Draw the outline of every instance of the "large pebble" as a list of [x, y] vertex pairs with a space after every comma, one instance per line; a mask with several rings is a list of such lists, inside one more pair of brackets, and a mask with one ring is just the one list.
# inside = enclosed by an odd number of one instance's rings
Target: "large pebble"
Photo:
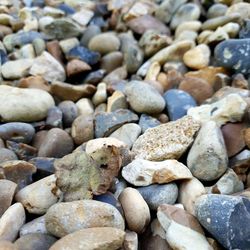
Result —
[[249, 62], [248, 57], [250, 53], [250, 39], [231, 39], [220, 43], [217, 45], [214, 52], [218, 65], [227, 68], [234, 70], [237, 73], [241, 73], [247, 76], [250, 72], [250, 66]]
[[140, 81], [131, 81], [131, 82], [127, 84], [125, 90], [125, 94], [127, 95], [129, 104], [131, 105], [132, 109], [139, 113], [143, 113], [154, 114], [159, 113], [163, 110], [165, 106], [165, 102], [163, 98], [155, 88], [144, 82]]
[[150, 212], [149, 208], [147, 204], [139, 192], [135, 189], [129, 187], [124, 189], [124, 191], [120, 194], [119, 199], [123, 208], [127, 224], [129, 229], [136, 232], [137, 233], [141, 233], [143, 232], [150, 221]]
[[155, 161], [159, 161], [169, 159], [178, 159], [184, 153], [194, 140], [193, 138], [200, 127], [200, 123], [194, 120], [190, 116], [186, 116], [178, 120], [160, 125], [154, 128], [149, 129], [142, 135], [136, 140], [133, 146], [132, 151], [136, 156], [138, 158]]
[[26, 217], [24, 208], [21, 203], [15, 203], [7, 209], [0, 219], [0, 240], [14, 241], [17, 237], [20, 229], [21, 227], [25, 222]]
[[55, 105], [52, 96], [45, 91], [36, 89], [24, 89], [2, 85], [0, 87], [1, 96], [0, 94], [0, 105], [1, 107], [0, 112], [0, 116], [2, 121], [13, 121], [18, 122], [16, 121], [27, 122], [38, 121], [44, 119], [47, 115], [48, 109]]
[[[46, 227], [49, 232], [57, 237], [62, 237], [66, 235], [85, 228], [102, 227], [112, 227], [124, 230], [124, 221], [121, 215], [117, 209], [111, 205], [102, 202], [91, 200], [83, 200], [79, 201], [75, 201], [62, 203], [58, 203], [52, 206], [47, 212], [45, 216]], [[67, 218], [67, 220], [64, 219]]]
[[27, 186], [19, 191], [16, 195], [15, 198], [18, 202], [22, 203], [24, 207], [28, 210], [29, 213], [40, 214], [45, 214], [49, 207], [56, 203], [59, 199], [61, 195], [61, 191], [57, 189], [56, 183], [56, 179], [54, 175], [50, 175], [50, 176], [44, 178]]
[[112, 250], [121, 249], [125, 236], [125, 232], [119, 229], [110, 227], [96, 227], [92, 228], [82, 229], [76, 232], [70, 234], [57, 241], [49, 250], [60, 250], [66, 248], [77, 250], [98, 250], [96, 249], [103, 250]]
[[143, 197], [144, 199], [147, 203], [150, 209], [155, 210], [162, 204], [168, 204], [173, 205], [175, 202], [177, 198], [178, 194], [178, 188], [177, 186], [174, 182], [172, 183], [160, 185], [155, 184], [144, 187], [137, 188], [137, 189]]
[[247, 107], [247, 103], [245, 101], [240, 95], [232, 93], [217, 101], [218, 102], [214, 102], [211, 104], [206, 104], [196, 107], [190, 108], [188, 111], [188, 115], [192, 116], [195, 120], [202, 122], [206, 122], [211, 120], [216, 122], [218, 126], [220, 126], [228, 122], [234, 122], [241, 121], [245, 112]]
[[214, 194], [207, 194], [209, 195], [204, 195], [199, 198], [196, 203], [196, 214], [199, 221], [205, 229], [215, 237], [222, 245], [224, 247], [227, 249], [248, 249], [250, 240], [250, 228], [247, 226], [250, 222], [250, 202], [248, 198], [237, 196], [222, 195]]
[[43, 52], [40, 56], [35, 59], [29, 72], [32, 75], [38, 75], [42, 76], [45, 80], [50, 81], [63, 81], [67, 78], [66, 77], [65, 71], [63, 67], [51, 54], [47, 52]]
[[227, 153], [223, 137], [221, 131], [214, 121], [210, 121], [203, 124], [194, 142], [190, 151], [187, 158], [187, 165], [191, 171], [194, 176], [201, 180], [206, 181], [210, 181], [218, 179], [227, 169], [228, 159]]
[[185, 165], [181, 163], [176, 160], [167, 160], [159, 162], [147, 161], [149, 160], [136, 159], [122, 169], [122, 175], [126, 181], [136, 186], [147, 186], [155, 183], [162, 184], [171, 182], [177, 180], [188, 179], [192, 179], [192, 174]]
[[49, 131], [46, 136], [43, 140], [41, 144], [38, 152], [38, 156], [43, 157], [52, 157], [59, 158], [72, 152], [74, 145], [73, 141], [69, 134], [63, 130], [58, 128], [54, 128], [50, 130]]
[[168, 113], [168, 115], [171, 121], [174, 121], [181, 118], [187, 114], [188, 109], [190, 109], [192, 107], [196, 107], [196, 102], [192, 96], [189, 93], [182, 90], [173, 89], [169, 89], [171, 90], [166, 91], [163, 96], [166, 103], [166, 109]]

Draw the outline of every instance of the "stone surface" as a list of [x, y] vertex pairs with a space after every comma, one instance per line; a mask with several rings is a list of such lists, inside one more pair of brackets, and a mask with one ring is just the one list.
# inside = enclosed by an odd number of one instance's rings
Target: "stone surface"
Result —
[[154, 117], [150, 116], [146, 114], [142, 114], [140, 117], [139, 121], [139, 125], [141, 128], [143, 134], [148, 128], [152, 128], [157, 126], [161, 124], [161, 122]]
[[38, 75], [42, 76], [45, 80], [50, 81], [64, 81], [66, 78], [65, 71], [63, 67], [51, 54], [47, 52], [44, 52], [40, 55], [42, 56], [37, 57], [32, 64], [32, 65], [29, 72], [32, 75]]
[[160, 125], [154, 128], [149, 129], [142, 135], [136, 140], [131, 151], [136, 154], [136, 158], [141, 158], [146, 160], [159, 161], [169, 159], [178, 159], [187, 149], [193, 141], [193, 138], [200, 127], [199, 122], [194, 121], [190, 116], [186, 116], [178, 120]]
[[51, 95], [46, 92], [42, 90], [34, 89], [23, 89], [2, 85], [0, 87], [1, 94], [0, 97], [0, 107], [1, 105], [0, 116], [2, 121], [27, 122], [38, 121], [44, 119], [47, 115], [48, 109], [54, 106], [54, 101]]
[[56, 238], [50, 235], [39, 233], [31, 233], [33, 234], [28, 234], [20, 237], [20, 238], [15, 241], [15, 247], [16, 245], [18, 249], [23, 250], [35, 250], [33, 249], [40, 250], [48, 250], [57, 240]]
[[9, 241], [1, 240], [0, 243], [0, 250], [18, 250], [18, 249], [14, 244]]
[[150, 209], [155, 210], [162, 204], [168, 204], [173, 205], [175, 202], [177, 198], [178, 194], [178, 188], [176, 184], [174, 183], [171, 183], [167, 184], [159, 185], [155, 184], [144, 187], [137, 188], [137, 189], [143, 197], [144, 199], [147, 203]]
[[173, 89], [169, 89], [171, 90], [166, 91], [163, 96], [166, 103], [166, 109], [168, 113], [168, 115], [171, 121], [174, 121], [181, 118], [186, 115], [188, 110], [192, 107], [196, 107], [196, 102], [192, 96], [189, 93], [182, 90]]
[[70, 234], [57, 241], [49, 250], [59, 250], [66, 247], [72, 248], [76, 250], [95, 250], [99, 249], [106, 250], [115, 250], [121, 247], [123, 243], [125, 235], [125, 232], [119, 229], [114, 228], [110, 227], [96, 227], [92, 228], [82, 229], [76, 232]]
[[[45, 216], [46, 226], [47, 230], [52, 234], [57, 237], [62, 237], [66, 235], [85, 228], [102, 227], [112, 227], [124, 230], [124, 221], [121, 215], [116, 208], [109, 204], [97, 201], [91, 200], [82, 200], [80, 201], [74, 201], [70, 202], [58, 203], [52, 206], [47, 212]], [[64, 219], [67, 217], [67, 220]]]
[[210, 181], [218, 179], [223, 173], [227, 170], [228, 158], [225, 145], [222, 134], [219, 128], [214, 121], [210, 121], [203, 124], [189, 152], [187, 159], [187, 165], [190, 170], [194, 176], [203, 181]]
[[228, 122], [234, 122], [241, 121], [246, 109], [247, 105], [245, 101], [240, 95], [236, 94], [233, 93], [228, 95], [221, 99], [211, 104], [205, 104], [198, 107], [190, 108], [188, 111], [188, 115], [194, 117], [192, 118], [201, 122], [206, 122], [211, 120], [216, 122], [218, 126], [220, 126]]
[[52, 157], [59, 158], [72, 152], [73, 148], [74, 147], [72, 138], [63, 130], [58, 128], [54, 128], [50, 130], [49, 131], [46, 136], [43, 140], [41, 144], [38, 152], [38, 156], [41, 157]]
[[192, 174], [185, 165], [181, 163], [176, 160], [167, 160], [159, 162], [155, 162], [141, 159], [136, 159], [122, 169], [122, 175], [125, 180], [132, 184], [136, 186], [147, 186], [155, 183], [162, 184], [171, 182], [177, 180], [188, 179], [192, 179]]
[[16, 201], [22, 203], [29, 213], [36, 214], [45, 214], [49, 207], [56, 203], [59, 199], [61, 195], [61, 191], [57, 189], [56, 182], [56, 178], [53, 174], [49, 176], [44, 178], [27, 186], [19, 191], [16, 195], [15, 197]]
[[0, 217], [2, 216], [7, 209], [11, 206], [12, 200], [16, 191], [17, 186], [16, 183], [13, 182], [8, 180], [0, 180], [0, 191], [1, 189], [0, 198], [0, 205], [1, 203], [0, 210]]
[[45, 216], [41, 216], [25, 224], [20, 228], [20, 233], [19, 231], [20, 236], [27, 235], [35, 233], [49, 234], [46, 228], [45, 223]]
[[25, 222], [26, 217], [24, 208], [21, 203], [15, 203], [7, 209], [0, 219], [0, 240], [5, 240], [13, 242], [17, 238], [18, 234], [19, 231], [21, 227]]
[[111, 52], [106, 55], [102, 57], [101, 62], [100, 68], [101, 66], [101, 68], [106, 70], [109, 74], [111, 72], [122, 65], [123, 59], [123, 54], [119, 51], [113, 51], [115, 52]]
[[69, 61], [66, 68], [67, 76], [70, 77], [80, 74], [87, 71], [91, 70], [91, 67], [86, 63], [85, 62], [78, 59], [74, 59], [70, 61]]
[[143, 232], [150, 221], [150, 212], [149, 208], [147, 204], [139, 192], [135, 189], [128, 187], [123, 190], [119, 197], [119, 201], [121, 202], [122, 207], [124, 211], [125, 218], [128, 225], [129, 230], [135, 231], [137, 233], [141, 233]]
[[60, 105], [59, 103], [58, 108], [62, 111], [63, 117], [62, 116], [63, 121], [63, 125], [66, 127], [70, 127], [75, 119], [78, 115], [78, 111], [77, 107], [75, 103], [71, 101], [62, 101], [64, 102], [60, 102]]
[[241, 73], [245, 75], [247, 75], [250, 73], [249, 68], [249, 63], [247, 59], [250, 51], [250, 40], [248, 39], [231, 39], [222, 42], [216, 46], [215, 51], [215, 58], [220, 66], [234, 70], [237, 73]]
[[16, 154], [11, 150], [6, 148], [0, 148], [0, 163], [6, 162], [7, 161], [16, 160], [18, 159]]
[[[128, 99], [128, 101], [133, 110], [134, 110], [139, 113], [143, 113], [154, 114], [159, 113], [163, 110], [165, 106], [165, 102], [161, 95], [157, 92], [157, 90], [148, 84], [144, 82], [140, 81], [132, 81], [126, 85], [125, 89], [125, 93]], [[145, 94], [141, 95], [142, 91]]]
[[249, 199], [243, 197], [237, 196], [232, 196], [212, 194], [207, 194], [209, 195], [204, 195], [199, 198], [196, 203], [196, 211], [197, 217], [199, 221], [205, 229], [215, 237], [222, 245], [224, 247], [228, 249], [247, 249], [249, 245], [249, 227], [244, 226], [249, 223], [250, 217], [249, 215], [250, 203]]
[[108, 113], [104, 112], [97, 113], [95, 116], [95, 135], [97, 138], [102, 137], [108, 136], [117, 129], [126, 123], [135, 122], [138, 120], [138, 116], [134, 113], [131, 111], [127, 109], [120, 109], [113, 112]]

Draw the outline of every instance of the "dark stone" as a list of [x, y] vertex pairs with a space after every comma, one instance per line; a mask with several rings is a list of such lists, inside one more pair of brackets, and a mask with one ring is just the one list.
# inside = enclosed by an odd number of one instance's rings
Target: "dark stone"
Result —
[[54, 127], [62, 128], [62, 118], [63, 114], [61, 110], [57, 107], [53, 107], [49, 109], [47, 115], [46, 122], [46, 126], [49, 128], [56, 128]]
[[63, 11], [67, 14], [70, 15], [75, 13], [76, 12], [75, 9], [70, 6], [66, 4], [63, 3], [59, 5], [58, 4], [57, 8]]
[[250, 39], [230, 39], [222, 42], [217, 45], [214, 52], [214, 55], [218, 66], [222, 66], [223, 67], [234, 70], [237, 73], [241, 73], [245, 75], [249, 75], [250, 71], [250, 62], [249, 58], [250, 52]]
[[161, 124], [161, 122], [155, 118], [151, 116], [144, 114], [143, 114], [140, 116], [139, 125], [141, 127], [142, 131], [143, 134], [148, 128], [152, 128], [157, 126]]
[[238, 196], [223, 195], [211, 194], [200, 196], [196, 202], [196, 214], [199, 221], [206, 230], [214, 236], [216, 240], [220, 243], [227, 249], [240, 249], [245, 250], [249, 249], [250, 243], [250, 200], [246, 198]]
[[0, 126], [0, 137], [4, 140], [9, 140], [17, 142], [29, 143], [32, 139], [35, 133], [35, 130], [32, 125], [28, 124], [29, 123], [15, 122], [12, 122], [1, 125]]
[[239, 38], [241, 39], [250, 38], [250, 19], [246, 19], [244, 24], [239, 33]]
[[170, 120], [173, 121], [178, 119], [186, 115], [189, 108], [194, 107], [196, 106], [196, 102], [192, 96], [183, 90], [172, 89], [167, 91], [166, 91], [163, 96], [165, 100], [166, 104], [166, 109], [168, 113]]
[[8, 61], [8, 57], [6, 52], [4, 50], [0, 49], [0, 65], [3, 64]]
[[100, 27], [101, 28], [108, 28], [108, 24], [104, 19], [102, 16], [95, 15], [91, 20], [89, 24], [90, 25], [95, 25]]
[[96, 138], [105, 137], [109, 136], [110, 134], [123, 125], [127, 123], [134, 122], [138, 121], [138, 117], [136, 114], [129, 110], [125, 109], [120, 109], [113, 112], [108, 113], [106, 112], [101, 112], [96, 114], [95, 117], [95, 134]]
[[77, 46], [73, 48], [67, 53], [66, 58], [69, 60], [74, 59], [78, 59], [83, 61], [90, 65], [93, 65], [97, 63], [100, 59], [100, 54], [97, 52], [92, 51], [82, 46]]
[[100, 69], [89, 73], [84, 80], [85, 83], [93, 84], [96, 85], [101, 82], [104, 77], [106, 74], [106, 70]]
[[63, 123], [64, 127], [71, 127], [71, 126], [73, 122], [76, 118], [78, 115], [78, 110], [76, 104], [72, 101], [62, 101], [58, 106], [58, 108], [62, 111], [62, 115]]

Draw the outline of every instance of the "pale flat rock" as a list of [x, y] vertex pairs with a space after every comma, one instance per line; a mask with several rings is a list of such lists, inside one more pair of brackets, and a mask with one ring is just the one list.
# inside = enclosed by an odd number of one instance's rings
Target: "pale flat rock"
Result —
[[113, 206], [109, 204], [103, 202], [92, 200], [81, 200], [77, 201], [58, 203], [49, 208], [45, 216], [46, 227], [49, 232], [53, 235], [57, 237], [62, 237], [66, 235], [85, 228], [100, 227], [112, 227], [124, 230], [125, 226], [123, 218], [118, 210]]
[[246, 110], [247, 106], [247, 104], [241, 96], [237, 94], [230, 94], [218, 101], [211, 104], [206, 104], [196, 107], [190, 108], [188, 111], [188, 115], [192, 116], [195, 120], [202, 122], [206, 122], [207, 121], [212, 120], [216, 122], [218, 126], [220, 126], [228, 122], [234, 122], [241, 121]]
[[38, 75], [42, 76], [45, 80], [50, 81], [65, 81], [66, 77], [65, 71], [62, 65], [49, 53], [45, 51], [41, 54], [42, 55], [35, 59], [33, 64], [29, 72], [32, 75]]
[[191, 179], [192, 175], [188, 168], [183, 164], [175, 160], [167, 160], [159, 162], [155, 162], [141, 159], [136, 159], [122, 169], [122, 175], [125, 180], [132, 184], [136, 186], [147, 186], [156, 183], [160, 184], [167, 183], [177, 180], [187, 179]]
[[76, 250], [114, 250], [118, 249], [122, 246], [125, 236], [125, 232], [119, 229], [114, 228], [110, 227], [95, 227], [93, 228], [89, 228], [80, 230], [76, 232], [70, 234], [62, 238], [55, 243], [50, 249], [51, 250], [73, 249]]
[[8, 122], [14, 121], [16, 122], [20, 121], [21, 122], [29, 122], [38, 121], [44, 119], [47, 115], [48, 110], [55, 105], [54, 101], [51, 95], [45, 91], [38, 89], [26, 89], [18, 88], [4, 85], [0, 85], [0, 91], [1, 95], [0, 96], [0, 120]]
[[15, 203], [7, 209], [0, 219], [0, 240], [5, 240], [13, 242], [17, 237], [19, 231], [21, 227], [25, 222], [26, 217], [24, 208], [21, 203]]
[[44, 178], [29, 185], [22, 189], [16, 194], [15, 198], [18, 202], [22, 203], [24, 207], [28, 210], [29, 213], [38, 214], [45, 214], [49, 207], [56, 203], [60, 199], [61, 195], [61, 191], [57, 188], [56, 183], [56, 179], [55, 175], [51, 175], [49, 176]]
[[136, 158], [154, 161], [162, 161], [168, 159], [176, 159], [180, 158], [182, 154], [186, 151], [193, 141], [196, 133], [200, 127], [200, 122], [196, 121], [190, 116], [184, 116], [184, 117], [176, 121], [166, 123], [153, 128], [148, 129], [147, 131], [136, 140], [132, 148], [132, 152], [134, 153]]

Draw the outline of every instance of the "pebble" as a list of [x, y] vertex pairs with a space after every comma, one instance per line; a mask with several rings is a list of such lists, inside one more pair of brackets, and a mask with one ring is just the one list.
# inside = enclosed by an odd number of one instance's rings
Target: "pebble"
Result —
[[126, 250], [137, 250], [138, 248], [138, 237], [137, 233], [136, 233], [132, 231], [126, 230], [125, 234], [125, 238], [123, 244], [123, 249]]
[[15, 197], [16, 201], [22, 203], [25, 208], [29, 213], [36, 214], [45, 214], [49, 207], [56, 203], [59, 199], [61, 195], [61, 191], [57, 188], [56, 183], [56, 178], [53, 174], [49, 176], [41, 179], [29, 185], [22, 189], [17, 193]]
[[52, 97], [46, 92], [42, 90], [34, 89], [24, 89], [2, 85], [0, 88], [1, 93], [0, 100], [1, 109], [0, 112], [1, 120], [5, 121], [24, 122], [29, 122], [41, 120], [46, 117], [48, 109], [54, 106], [54, 101]]
[[58, 240], [54, 237], [46, 234], [38, 233], [31, 233], [33, 234], [28, 234], [20, 237], [19, 239], [15, 241], [15, 247], [16, 245], [18, 249], [23, 250], [35, 250], [33, 249], [40, 250], [47, 250]]
[[0, 249], [3, 250], [18, 250], [18, 249], [14, 244], [9, 241], [1, 240], [0, 243]]
[[107, 32], [108, 33], [104, 33], [98, 34], [90, 39], [89, 43], [88, 44], [88, 48], [93, 51], [96, 51], [103, 55], [111, 52], [118, 51], [120, 47], [120, 41], [115, 34]]
[[239, 32], [239, 38], [242, 39], [250, 38], [250, 21], [249, 19], [245, 19], [247, 20], [244, 20], [244, 23], [241, 28]]
[[[13, 80], [28, 76], [29, 72], [29, 70], [33, 64], [34, 63], [33, 59], [18, 59], [20, 60], [8, 61], [2, 65], [1, 70], [3, 77], [7, 79]], [[15, 71], [12, 70], [15, 69]]]
[[29, 184], [32, 183], [32, 176], [36, 171], [36, 167], [32, 164], [25, 161], [18, 160], [14, 160], [12, 161], [7, 161], [3, 163], [1, 163], [0, 167], [2, 168], [5, 178], [11, 181], [12, 181], [18, 185], [17, 188], [18, 190], [23, 188]]
[[17, 202], [8, 208], [2, 216], [1, 215], [0, 222], [0, 240], [4, 240], [12, 242], [17, 238], [20, 229], [25, 222], [26, 217], [24, 208], [21, 203]]
[[207, 14], [207, 18], [209, 19], [221, 16], [224, 16], [225, 15], [228, 8], [227, 5], [219, 3], [216, 3], [212, 5], [208, 10]]
[[123, 54], [119, 51], [114, 51], [109, 53], [108, 53], [102, 57], [101, 62], [100, 68], [104, 69], [105, 70], [109, 73], [116, 69], [117, 68], [121, 66], [122, 66], [123, 58]]
[[63, 81], [67, 78], [66, 77], [65, 71], [62, 65], [49, 53], [44, 51], [40, 56], [35, 59], [29, 71], [30, 74], [36, 76], [34, 75], [39, 75], [43, 77], [45, 80], [50, 81]]
[[81, 99], [77, 101], [75, 105], [77, 106], [78, 115], [84, 115], [88, 116], [89, 115], [93, 115], [94, 113], [94, 108], [93, 103], [89, 100], [91, 99], [85, 98], [81, 98]]
[[129, 123], [122, 126], [118, 129], [113, 132], [109, 137], [115, 138], [118, 139], [123, 142], [130, 148], [132, 147], [134, 143], [141, 133], [141, 127], [138, 125], [134, 123]]
[[119, 201], [121, 202], [122, 207], [124, 211], [125, 217], [129, 230], [133, 231], [137, 233], [142, 233], [150, 222], [150, 212], [149, 208], [147, 204], [141, 195], [136, 189], [128, 187], [123, 190], [119, 197]]
[[[159, 113], [163, 110], [165, 106], [165, 102], [161, 95], [153, 87], [146, 83], [141, 81], [131, 81], [131, 82], [127, 84], [125, 89], [125, 93], [128, 99], [129, 104], [131, 105], [132, 109], [139, 113], [145, 113], [152, 114]], [[144, 95], [142, 96], [139, 94], [143, 91]]]
[[107, 87], [106, 83], [102, 82], [97, 85], [97, 90], [92, 98], [92, 103], [96, 106], [97, 106], [102, 103], [106, 102], [107, 98]]
[[[112, 227], [123, 230], [125, 226], [124, 221], [121, 215], [118, 210], [111, 205], [102, 202], [91, 200], [81, 200], [79, 201], [74, 201], [70, 202], [58, 203], [50, 207], [45, 216], [46, 227], [49, 232], [53, 235], [60, 238], [68, 234], [72, 233], [81, 229], [97, 227]], [[67, 218], [67, 220], [64, 219]]]
[[46, 126], [49, 128], [62, 128], [62, 111], [57, 107], [53, 107], [49, 109], [47, 115], [46, 122]]
[[146, 114], [142, 114], [140, 117], [139, 121], [139, 125], [141, 128], [143, 134], [148, 128], [152, 128], [157, 126], [161, 124], [161, 122], [155, 118]]
[[140, 159], [136, 159], [122, 169], [122, 175], [125, 180], [130, 183], [136, 186], [147, 186], [156, 183], [160, 184], [169, 183], [176, 180], [191, 179], [192, 175], [188, 168], [183, 164], [175, 160], [168, 160], [157, 162], [146, 160]]
[[250, 73], [249, 68], [248, 60], [247, 59], [250, 52], [250, 40], [248, 39], [231, 39], [222, 42], [217, 45], [214, 52], [217, 63], [220, 66], [234, 70], [237, 73], [241, 73], [245, 75], [247, 75]]
[[194, 107], [189, 109], [187, 113], [189, 115], [193, 117], [193, 119], [194, 119], [203, 123], [212, 120], [210, 121], [215, 121], [218, 126], [220, 126], [228, 122], [234, 122], [241, 121], [245, 112], [247, 105], [245, 101], [240, 95], [232, 93], [211, 104], [204, 104], [198, 107]]
[[86, 9], [81, 9], [81, 10], [77, 12], [72, 15], [72, 19], [75, 21], [79, 24], [83, 26], [87, 25], [90, 21], [93, 16], [94, 16], [94, 12], [90, 10]]
[[0, 148], [0, 164], [7, 161], [16, 160], [18, 159], [16, 154], [11, 150], [6, 148]]
[[66, 72], [68, 77], [72, 77], [87, 71], [90, 71], [91, 69], [91, 67], [86, 63], [78, 59], [74, 59], [70, 61], [67, 64], [66, 68]]
[[247, 249], [249, 245], [249, 228], [243, 225], [249, 224], [249, 211], [250, 203], [249, 199], [243, 197], [237, 196], [233, 196], [213, 194], [207, 194], [209, 195], [204, 195], [199, 198], [196, 203], [196, 214], [198, 219], [202, 226], [217, 239], [222, 246], [228, 249]]
[[86, 46], [84, 47], [88, 47], [89, 41], [96, 35], [100, 34], [101, 32], [101, 30], [99, 26], [92, 24], [88, 26], [84, 32], [82, 36], [80, 41], [81, 45]]
[[118, 128], [126, 123], [136, 122], [138, 120], [138, 116], [134, 113], [131, 111], [127, 109], [119, 109], [109, 113], [105, 112], [101, 112], [96, 114], [95, 117], [95, 134], [96, 138], [98, 138], [108, 136]]
[[177, 121], [175, 121], [160, 125], [154, 128], [149, 129], [142, 135], [136, 140], [132, 148], [132, 152], [136, 155], [136, 159], [137, 158], [154, 161], [160, 161], [168, 159], [178, 159], [187, 149], [191, 144], [193, 142], [195, 133], [200, 129], [200, 123], [195, 121], [189, 116], [185, 116]]
[[210, 55], [211, 54], [210, 50], [208, 46], [204, 44], [201, 44], [186, 52], [183, 57], [183, 62], [184, 60], [185, 65], [193, 69], [200, 69], [208, 66], [209, 65]]
[[214, 121], [210, 121], [203, 124], [189, 152], [187, 159], [187, 165], [190, 170], [194, 176], [203, 181], [210, 181], [218, 179], [227, 169], [228, 162], [228, 158], [226, 149], [222, 134], [219, 128]]
[[144, 187], [137, 188], [137, 189], [143, 197], [144, 199], [147, 203], [150, 209], [155, 210], [157, 210], [158, 207], [163, 204], [168, 204], [172, 205], [176, 202], [178, 195], [178, 189], [177, 185], [173, 182], [172, 183], [159, 185], [155, 184]]
[[7, 209], [11, 206], [14, 195], [16, 191], [17, 185], [17, 184], [9, 180], [0, 179], [0, 191], [1, 189], [0, 200], [1, 205], [0, 208], [0, 217], [2, 217], [2, 216]]
[[38, 152], [38, 156], [41, 157], [52, 157], [59, 158], [72, 152], [74, 146], [72, 138], [68, 135], [68, 133], [61, 129], [57, 128], [52, 128], [47, 134], [45, 138], [43, 140], [41, 144]]
[[119, 229], [111, 227], [95, 227], [91, 228], [82, 229], [76, 232], [70, 234], [57, 241], [49, 250], [59, 250], [66, 247], [73, 248], [76, 250], [86, 249], [87, 250], [104, 249], [115, 250], [121, 247], [124, 241], [125, 232]]
[[78, 109], [76, 104], [72, 101], [62, 101], [58, 106], [58, 107], [62, 112], [62, 116], [63, 124], [66, 128], [71, 126], [73, 122], [76, 118], [78, 115]]
[[179, 189], [178, 202], [182, 204], [184, 207], [186, 211], [195, 216], [196, 216], [195, 211], [195, 203], [196, 201], [201, 195], [206, 194], [206, 190], [202, 183], [196, 178], [194, 176], [192, 179], [184, 181], [182, 181], [179, 187]]
[[116, 90], [109, 98], [108, 96], [107, 103], [107, 112], [111, 112], [115, 111], [119, 109], [126, 109], [128, 108], [128, 104], [125, 95], [120, 91]]
[[39, 76], [28, 76], [30, 77], [22, 78], [20, 81], [18, 87], [21, 88], [35, 88], [43, 90], [47, 92], [50, 92], [50, 86], [46, 80], [43, 77]]
[[249, 19], [250, 17], [249, 10], [250, 12], [250, 4], [248, 3], [241, 2], [243, 3], [238, 2], [240, 3], [236, 3], [232, 5], [227, 9], [226, 16], [229, 16], [233, 14], [238, 14], [240, 15], [242, 19]]
[[171, 121], [174, 121], [179, 119], [185, 116], [186, 115], [188, 110], [192, 107], [196, 107], [196, 102], [192, 96], [189, 93], [182, 90], [173, 89], [169, 89], [171, 90], [166, 91], [163, 96], [166, 103], [166, 109], [168, 113], [168, 115]]

